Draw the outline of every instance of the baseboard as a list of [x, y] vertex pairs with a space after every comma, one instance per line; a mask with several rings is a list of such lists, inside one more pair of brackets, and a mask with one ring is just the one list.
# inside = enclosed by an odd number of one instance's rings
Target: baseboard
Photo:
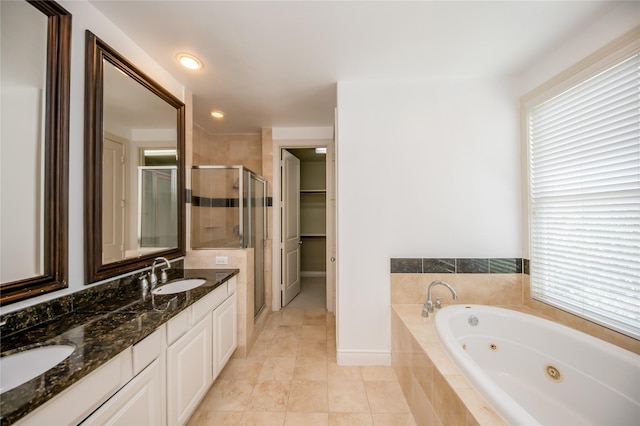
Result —
[[374, 365], [391, 366], [391, 353], [386, 351], [361, 351], [341, 350], [337, 350], [337, 365]]
[[301, 277], [326, 277], [326, 271], [301, 271], [300, 274]]

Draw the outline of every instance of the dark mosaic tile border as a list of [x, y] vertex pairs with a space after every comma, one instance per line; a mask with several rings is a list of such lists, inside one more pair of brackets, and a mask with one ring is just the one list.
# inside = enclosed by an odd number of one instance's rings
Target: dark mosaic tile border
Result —
[[[212, 198], [196, 196], [192, 194], [190, 190], [187, 193], [187, 203], [190, 203], [194, 206], [201, 207], [232, 208], [239, 207], [239, 198]], [[273, 207], [273, 200], [271, 196], [259, 199], [253, 199], [253, 205], [262, 205], [266, 207]]]
[[390, 258], [390, 269], [391, 273], [484, 273], [507, 274], [528, 272], [529, 261], [527, 259], [515, 258]]
[[[122, 296], [129, 292], [136, 292], [140, 290], [136, 282], [139, 274], [136, 273], [110, 281], [88, 287], [82, 290], [12, 312], [0, 316], [0, 323], [3, 323], [1, 331], [3, 337], [7, 336], [56, 319], [74, 312], [82, 311], [92, 306], [98, 301], [110, 299], [116, 296]], [[172, 268], [179, 270], [184, 269], [184, 260], [171, 261]]]

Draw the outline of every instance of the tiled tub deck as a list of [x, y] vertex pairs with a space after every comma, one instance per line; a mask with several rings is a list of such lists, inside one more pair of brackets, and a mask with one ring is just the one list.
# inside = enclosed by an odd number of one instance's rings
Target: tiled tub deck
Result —
[[426, 319], [421, 316], [422, 304], [393, 304], [391, 310], [392, 332], [392, 366], [418, 425], [450, 426], [448, 425], [464, 426], [481, 425], [494, 426], [507, 424], [489, 405], [480, 395], [448, 356], [439, 341], [432, 316]]

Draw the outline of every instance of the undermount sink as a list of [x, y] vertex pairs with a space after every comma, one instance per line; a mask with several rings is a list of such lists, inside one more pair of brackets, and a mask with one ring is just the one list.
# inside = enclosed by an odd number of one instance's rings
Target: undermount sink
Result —
[[155, 288], [152, 291], [153, 294], [160, 295], [174, 294], [190, 290], [200, 286], [206, 282], [206, 280], [197, 278], [195, 279], [183, 279], [176, 281], [171, 282]]
[[44, 373], [64, 360], [72, 354], [75, 349], [74, 345], [53, 345], [49, 346], [40, 347], [13, 354], [0, 358], [0, 370], [2, 373], [0, 376], [0, 393], [3, 393], [21, 385], [34, 378]]

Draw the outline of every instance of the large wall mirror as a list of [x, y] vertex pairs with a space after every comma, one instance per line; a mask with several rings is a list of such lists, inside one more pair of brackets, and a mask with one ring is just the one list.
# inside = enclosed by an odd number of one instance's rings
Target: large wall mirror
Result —
[[6, 304], [67, 287], [68, 241], [67, 233], [68, 189], [68, 135], [71, 15], [54, 1], [0, 1], [0, 67], [0, 130], [0, 304]]
[[185, 207], [184, 154], [184, 104], [170, 93], [148, 77], [88, 30], [86, 36], [85, 186], [85, 222], [87, 283], [95, 282], [150, 265], [155, 257], [163, 256], [169, 259], [185, 255], [184, 211]]

